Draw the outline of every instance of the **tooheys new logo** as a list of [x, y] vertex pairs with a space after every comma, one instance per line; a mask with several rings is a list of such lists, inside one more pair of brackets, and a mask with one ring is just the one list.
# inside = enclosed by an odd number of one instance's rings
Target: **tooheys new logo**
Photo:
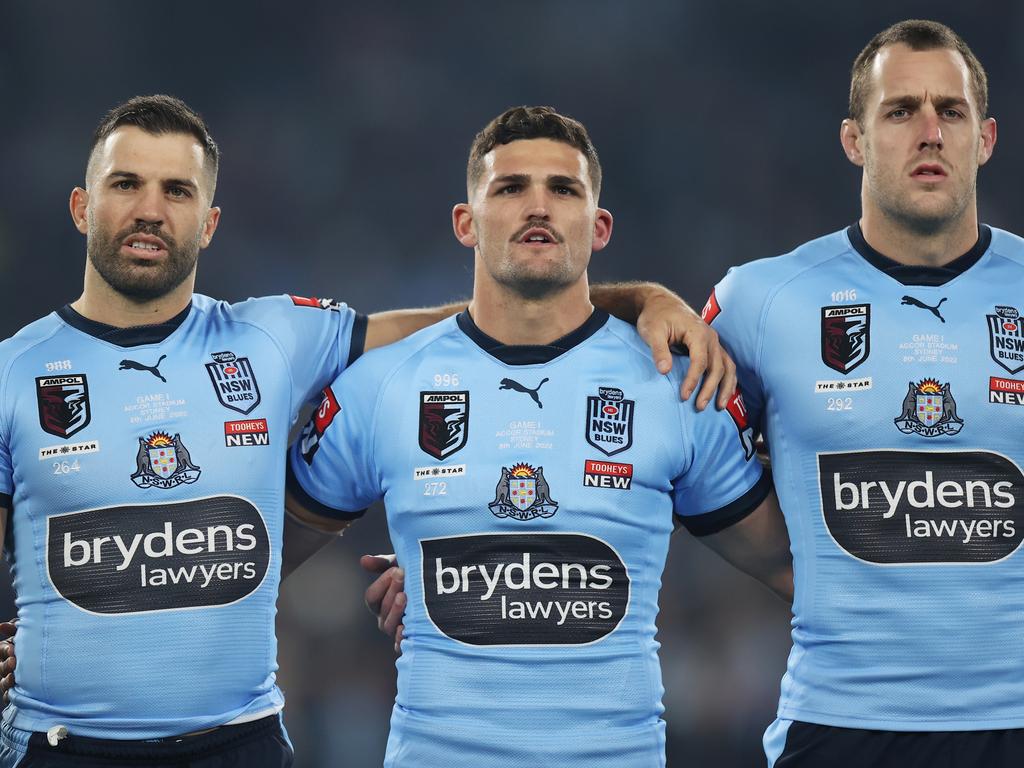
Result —
[[630, 579], [620, 556], [604, 541], [584, 534], [504, 534], [496, 533], [421, 540], [424, 597], [428, 616], [440, 631], [454, 640], [473, 645], [580, 645], [598, 641], [616, 629], [627, 611], [630, 593]]
[[55, 589], [65, 599], [87, 612], [102, 614], [124, 614], [225, 605], [242, 599], [257, 589], [267, 574], [270, 552], [268, 532], [261, 514], [250, 501], [236, 496], [218, 496], [171, 504], [129, 505], [56, 515], [47, 518], [46, 556], [48, 576]]
[[926, 563], [982, 563], [1000, 560], [1018, 549], [1024, 535], [1024, 475], [1015, 463], [1003, 455], [985, 451], [922, 452], [890, 450], [870, 450], [855, 452], [818, 454], [819, 482], [823, 515], [830, 534], [844, 551], [864, 561], [881, 564]]

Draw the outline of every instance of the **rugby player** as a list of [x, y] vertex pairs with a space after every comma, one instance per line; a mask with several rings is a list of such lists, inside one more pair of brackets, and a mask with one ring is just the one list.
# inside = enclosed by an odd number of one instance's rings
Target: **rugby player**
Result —
[[787, 597], [791, 590], [789, 547], [769, 477], [754, 458], [752, 436], [738, 394], [724, 411], [697, 411], [674, 394], [687, 362], [678, 358], [669, 379], [659, 376], [634, 329], [591, 305], [586, 271], [592, 252], [604, 249], [612, 233], [612, 215], [598, 206], [602, 168], [584, 126], [545, 107], [518, 107], [498, 116], [475, 138], [467, 169], [468, 202], [454, 206], [453, 225], [458, 241], [474, 251], [474, 293], [469, 309], [387, 348], [367, 354], [325, 390], [321, 404], [290, 451], [289, 508], [311, 525], [340, 530], [383, 497], [408, 596], [386, 766], [474, 765], [482, 768], [531, 765], [643, 768], [665, 764], [662, 687], [655, 635], [658, 591], [670, 535], [681, 523], [719, 553]]

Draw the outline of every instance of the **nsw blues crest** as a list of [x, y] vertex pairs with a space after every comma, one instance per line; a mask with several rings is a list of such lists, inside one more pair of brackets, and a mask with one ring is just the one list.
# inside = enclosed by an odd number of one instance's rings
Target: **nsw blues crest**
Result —
[[632, 445], [635, 401], [625, 399], [623, 390], [615, 387], [598, 387], [598, 395], [587, 397], [587, 418], [585, 428], [586, 439], [589, 444], [606, 455], [611, 456], [626, 450]]
[[999, 365], [1013, 375], [1024, 369], [1024, 325], [1016, 308], [1009, 306], [995, 306], [995, 314], [986, 315], [988, 326], [991, 358]]
[[219, 402], [224, 406], [243, 414], [249, 414], [260, 404], [261, 398], [259, 388], [250, 362], [247, 357], [238, 357], [230, 351], [212, 353], [213, 362], [205, 364]]

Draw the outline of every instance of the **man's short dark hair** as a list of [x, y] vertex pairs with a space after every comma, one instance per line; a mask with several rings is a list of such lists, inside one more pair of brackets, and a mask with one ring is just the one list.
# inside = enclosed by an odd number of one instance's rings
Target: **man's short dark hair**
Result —
[[987, 117], [988, 100], [987, 77], [984, 68], [962, 38], [950, 28], [940, 23], [926, 20], [906, 20], [895, 24], [877, 34], [865, 47], [856, 58], [852, 67], [849, 103], [849, 116], [862, 125], [868, 94], [871, 88], [870, 71], [876, 55], [885, 46], [903, 44], [915, 51], [926, 51], [940, 49], [954, 50], [961, 54], [970, 73], [971, 85], [979, 117], [983, 119]]
[[125, 126], [135, 126], [152, 135], [175, 134], [184, 134], [193, 136], [203, 149], [206, 168], [215, 187], [220, 154], [218, 146], [211, 136], [202, 117], [180, 99], [167, 95], [158, 94], [146, 96], [136, 96], [110, 110], [95, 129], [90, 147], [90, 163], [97, 146], [119, 128]]
[[563, 142], [579, 150], [586, 158], [595, 200], [599, 195], [601, 184], [601, 169], [598, 155], [585, 127], [576, 120], [560, 114], [551, 106], [517, 106], [509, 109], [494, 119], [481, 131], [477, 134], [471, 146], [467, 168], [467, 186], [471, 195], [484, 171], [483, 157], [498, 145], [505, 145], [517, 140], [539, 139], [545, 138]]

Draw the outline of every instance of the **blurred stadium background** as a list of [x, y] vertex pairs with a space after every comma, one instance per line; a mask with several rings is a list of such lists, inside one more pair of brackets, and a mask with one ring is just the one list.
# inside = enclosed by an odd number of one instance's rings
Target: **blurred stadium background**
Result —
[[[853, 222], [858, 212], [859, 173], [842, 156], [838, 142], [851, 60], [872, 34], [900, 18], [925, 17], [947, 22], [963, 35], [989, 70], [992, 112], [1000, 121], [1002, 141], [980, 180], [982, 220], [1021, 232], [1022, 103], [1013, 99], [1024, 63], [1024, 7], [1010, 2], [909, 2], [863, 3], [658, 1], [382, 2], [230, 3], [4, 0], [0, 5], [0, 283], [5, 287], [0, 332], [3, 336], [79, 295], [85, 244], [67, 216], [67, 194], [82, 178], [89, 134], [104, 110], [137, 93], [177, 94], [203, 113], [224, 152], [216, 203], [225, 211], [215, 243], [200, 259], [199, 291], [228, 299], [281, 292], [336, 296], [364, 311], [441, 302], [470, 293], [472, 259], [451, 237], [449, 208], [464, 197], [465, 156], [474, 133], [505, 106], [548, 103], [586, 123], [599, 149], [606, 179], [601, 203], [617, 216], [612, 246], [593, 259], [592, 279], [659, 279], [698, 307], [729, 265], [786, 251], [805, 240]], [[722, 564], [683, 532], [674, 540], [661, 594], [660, 633], [671, 766], [760, 766], [760, 733], [771, 720], [788, 646], [788, 610], [767, 592]], [[359, 553], [390, 551], [382, 511], [375, 510], [286, 584], [279, 603], [280, 681], [288, 699], [286, 719], [302, 768], [380, 766], [394, 688], [392, 652], [363, 607]], [[9, 587], [0, 614], [14, 611]]]

